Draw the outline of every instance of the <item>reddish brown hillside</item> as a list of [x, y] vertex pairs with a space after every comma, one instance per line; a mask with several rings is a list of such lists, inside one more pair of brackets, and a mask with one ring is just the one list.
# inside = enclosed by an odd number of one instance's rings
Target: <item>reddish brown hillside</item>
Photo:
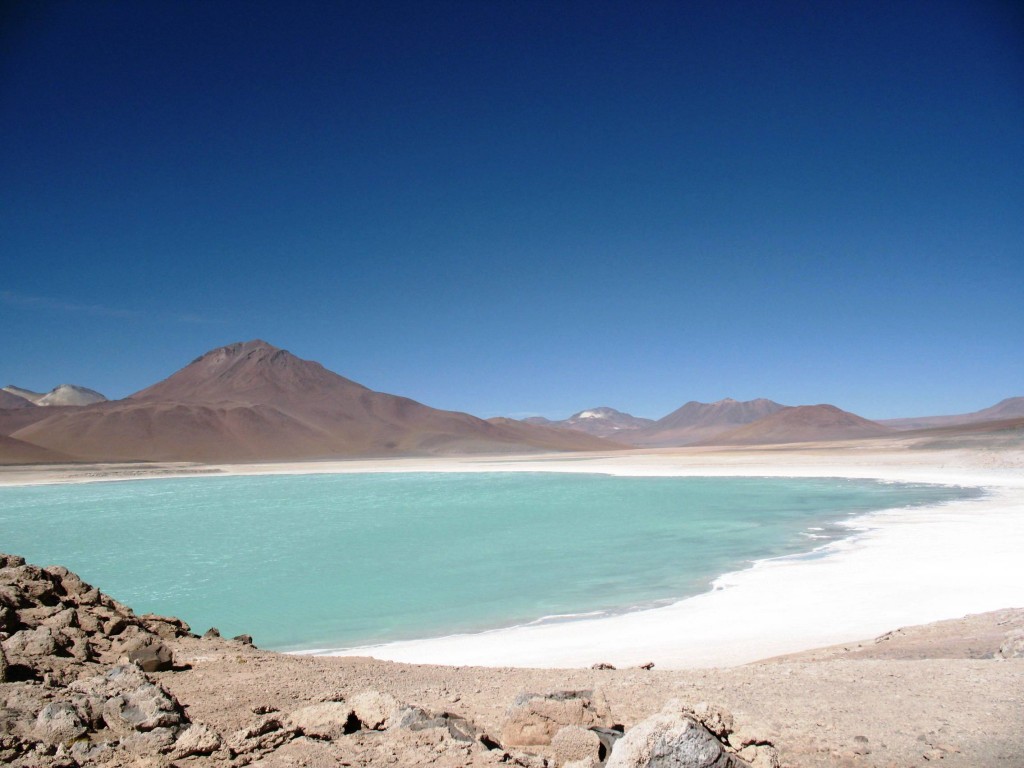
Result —
[[729, 445], [744, 444], [764, 444], [825, 441], [877, 437], [890, 434], [893, 430], [828, 404], [821, 405], [789, 407], [744, 426], [721, 434], [705, 442], [705, 444]]
[[72, 457], [24, 442], [0, 434], [0, 465], [54, 463], [70, 461]]
[[679, 446], [695, 444], [777, 412], [787, 407], [764, 398], [747, 401], [736, 401], [730, 397], [713, 403], [690, 402], [647, 427], [631, 432], [628, 436], [629, 441], [641, 446]]
[[434, 409], [414, 401], [374, 391], [260, 340], [228, 345], [205, 354], [175, 374], [125, 400], [71, 409], [13, 431], [13, 438], [88, 459], [219, 461], [225, 462], [406, 454], [477, 453], [541, 450], [591, 450], [615, 448], [612, 444], [578, 433], [560, 432], [524, 425], [493, 424], [467, 414]]
[[0, 389], [0, 409], [19, 409], [29, 407], [36, 405], [30, 400], [8, 392], [4, 389]]

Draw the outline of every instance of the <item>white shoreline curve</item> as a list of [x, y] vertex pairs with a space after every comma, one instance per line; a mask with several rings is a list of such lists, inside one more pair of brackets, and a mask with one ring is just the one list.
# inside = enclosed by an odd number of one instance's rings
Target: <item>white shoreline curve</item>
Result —
[[[635, 476], [772, 477], [837, 477], [981, 487], [988, 493], [982, 498], [918, 508], [870, 513], [850, 521], [857, 529], [853, 536], [817, 548], [823, 557], [792, 556], [763, 561], [719, 578], [714, 590], [662, 607], [608, 616], [520, 626], [484, 632], [332, 651], [332, 655], [366, 656], [409, 663], [512, 667], [584, 667], [602, 661], [622, 668], [652, 661], [661, 669], [729, 666], [822, 646], [865, 639], [900, 626], [924, 623], [1024, 604], [1024, 454], [1018, 450], [998, 452], [979, 450], [917, 451], [899, 447], [847, 443], [836, 448], [821, 445], [762, 450], [712, 451], [686, 449], [564, 456], [448, 459], [396, 459], [216, 466], [214, 476], [367, 472], [467, 472], [532, 471], [594, 473]], [[113, 469], [88, 478], [51, 470], [0, 473], [0, 485], [131, 479]], [[159, 468], [160, 476], [174, 476], [174, 464]], [[198, 476], [184, 468], [180, 476]]]

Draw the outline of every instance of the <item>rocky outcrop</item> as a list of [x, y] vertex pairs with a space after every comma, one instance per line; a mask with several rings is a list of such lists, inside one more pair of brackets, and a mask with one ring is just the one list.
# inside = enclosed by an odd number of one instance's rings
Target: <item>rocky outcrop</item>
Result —
[[728, 710], [707, 702], [690, 705], [677, 700], [670, 700], [661, 712], [636, 724], [616, 743], [606, 768], [779, 768], [780, 762], [774, 746], [760, 736], [757, 727], [735, 728], [734, 718]]
[[558, 691], [542, 694], [525, 692], [519, 695], [508, 710], [501, 732], [501, 740], [504, 745], [525, 747], [550, 745], [555, 735], [566, 726], [590, 727], [612, 725], [610, 711], [604, 696], [598, 691], [583, 690], [579, 691]]

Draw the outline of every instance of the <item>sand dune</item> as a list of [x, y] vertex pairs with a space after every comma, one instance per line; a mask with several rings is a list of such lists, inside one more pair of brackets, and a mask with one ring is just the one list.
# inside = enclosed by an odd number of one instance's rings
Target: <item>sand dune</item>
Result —
[[828, 404], [785, 408], [742, 427], [719, 434], [707, 440], [705, 444], [728, 445], [746, 445], [840, 440], [859, 438], [881, 437], [890, 433], [891, 429]]
[[121, 401], [64, 409], [45, 418], [26, 420], [7, 433], [18, 440], [88, 460], [215, 461], [225, 462], [409, 454], [493, 453], [528, 450], [609, 450], [617, 446], [587, 435], [514, 423], [491, 423], [464, 413], [437, 410], [406, 398], [379, 393], [264, 342], [254, 341], [214, 349], [168, 378]]

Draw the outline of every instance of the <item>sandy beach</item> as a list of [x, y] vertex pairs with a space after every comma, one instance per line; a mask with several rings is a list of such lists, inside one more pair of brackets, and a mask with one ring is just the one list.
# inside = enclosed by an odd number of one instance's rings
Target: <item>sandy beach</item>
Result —
[[1024, 568], [1018, 555], [1024, 548], [1024, 458], [1020, 450], [983, 450], [971, 445], [957, 450], [912, 450], [905, 440], [874, 440], [773, 448], [724, 450], [668, 449], [601, 454], [463, 458], [413, 458], [279, 464], [204, 465], [106, 465], [3, 469], [0, 484], [109, 481], [149, 477], [375, 472], [566, 472], [645, 476], [735, 476], [867, 478], [985, 488], [983, 498], [909, 510], [888, 510], [852, 520], [850, 536], [803, 555], [763, 561], [717, 579], [711, 591], [664, 607], [597, 618], [541, 623], [486, 632], [324, 652], [425, 664], [538, 667], [579, 667], [601, 662], [622, 666], [653, 662], [660, 668], [722, 667], [872, 636], [898, 626], [955, 618], [968, 614], [1024, 605]]

